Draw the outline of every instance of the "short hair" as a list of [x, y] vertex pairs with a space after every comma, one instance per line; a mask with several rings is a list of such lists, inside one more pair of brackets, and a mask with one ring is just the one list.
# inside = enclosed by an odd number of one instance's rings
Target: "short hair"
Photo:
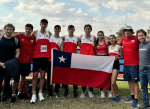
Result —
[[90, 24], [86, 24], [84, 27], [84, 31], [86, 27], [90, 27], [91, 31], [92, 30], [92, 26]]
[[69, 31], [72, 27], [75, 31], [75, 27], [73, 25], [69, 25], [68, 27]]
[[8, 25], [7, 23], [4, 27], [4, 31], [6, 28], [6, 27], [10, 27], [13, 28], [13, 33], [15, 30], [15, 28], [13, 24], [8, 23]]
[[60, 28], [61, 30], [61, 26], [60, 25], [56, 25], [55, 24], [54, 29], [56, 28]]
[[48, 20], [46, 19], [42, 19], [40, 23], [44, 23], [48, 24]]
[[137, 37], [138, 35], [138, 33], [142, 32], [146, 37], [147, 35], [146, 31], [145, 31], [142, 29], [139, 30], [137, 30], [136, 35]]
[[31, 24], [27, 24], [26, 23], [25, 28], [28, 27], [30, 27], [33, 31], [33, 25]]

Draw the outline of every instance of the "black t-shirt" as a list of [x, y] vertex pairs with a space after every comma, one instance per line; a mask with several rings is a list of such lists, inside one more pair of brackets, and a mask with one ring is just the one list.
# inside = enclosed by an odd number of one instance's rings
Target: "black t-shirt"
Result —
[[10, 39], [8, 39], [3, 36], [2, 37], [0, 41], [0, 60], [1, 62], [5, 62], [15, 57], [16, 53], [16, 49], [21, 48], [19, 41], [18, 42], [16, 45], [15, 38], [13, 37]]

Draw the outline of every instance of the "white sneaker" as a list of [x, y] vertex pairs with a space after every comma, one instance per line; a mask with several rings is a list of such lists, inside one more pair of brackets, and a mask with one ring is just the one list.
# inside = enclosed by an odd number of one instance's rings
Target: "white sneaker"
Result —
[[38, 95], [39, 101], [44, 101], [43, 93], [39, 93]]
[[36, 95], [37, 94], [32, 94], [32, 99], [31, 97], [30, 103], [34, 103], [33, 104], [35, 103], [37, 98]]
[[105, 98], [105, 94], [104, 91], [101, 91], [101, 98]]
[[92, 98], [94, 97], [94, 94], [90, 91], [88, 91], [89, 97]]
[[86, 92], [82, 92], [80, 96], [81, 98], [85, 98], [85, 96]]
[[108, 98], [112, 98], [112, 92], [110, 91], [108, 91]]

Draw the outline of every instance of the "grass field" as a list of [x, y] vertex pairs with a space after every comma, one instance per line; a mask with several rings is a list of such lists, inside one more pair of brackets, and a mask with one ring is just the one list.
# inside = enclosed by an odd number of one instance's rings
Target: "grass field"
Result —
[[[37, 101], [35, 104], [30, 104], [30, 99], [24, 100], [22, 100], [22, 101], [17, 98], [17, 100], [15, 104], [11, 105], [8, 107], [4, 106], [1, 102], [0, 107], [0, 109], [131, 109], [131, 104], [126, 104], [122, 102], [122, 100], [128, 97], [129, 97], [130, 91], [129, 93], [128, 83], [124, 81], [117, 81], [118, 86], [119, 90], [119, 94], [121, 98], [121, 100], [120, 102], [111, 102], [110, 99], [107, 98], [107, 90], [105, 90], [106, 94], [106, 98], [105, 99], [101, 99], [100, 96], [100, 90], [95, 88], [94, 87], [94, 91], [95, 97], [90, 99], [87, 93], [86, 98], [82, 99], [79, 96], [76, 98], [73, 97], [73, 92], [72, 94], [73, 89], [71, 85], [69, 88], [69, 96], [66, 97], [66, 98], [63, 96], [64, 90], [63, 88], [60, 88], [60, 93], [61, 97], [60, 98], [56, 98], [55, 95], [51, 98], [47, 99], [46, 100], [41, 102], [38, 100]], [[142, 103], [142, 98], [141, 89], [139, 92], [139, 100], [140, 106]], [[81, 92], [81, 87], [79, 87], [78, 89], [78, 93], [80, 96]], [[8, 99], [7, 103], [10, 104], [10, 99]], [[44, 92], [44, 96], [46, 96], [46, 92]], [[85, 91], [88, 91], [88, 87], [87, 90]]]

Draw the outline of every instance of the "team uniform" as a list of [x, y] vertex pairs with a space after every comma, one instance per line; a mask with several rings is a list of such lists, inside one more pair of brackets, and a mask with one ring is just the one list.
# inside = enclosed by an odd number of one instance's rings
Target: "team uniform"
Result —
[[48, 63], [49, 55], [49, 49], [50, 51], [49, 46], [49, 37], [50, 35], [48, 31], [47, 30], [45, 35], [41, 34], [40, 30], [39, 32], [38, 30], [36, 40], [36, 44], [34, 52], [33, 65], [33, 72], [39, 71], [39, 68], [42, 68], [40, 69], [46, 71]]
[[[84, 35], [81, 37], [81, 45], [80, 50], [80, 54], [89, 55], [94, 55], [94, 37], [95, 36], [91, 35], [90, 39], [86, 39]], [[85, 92], [86, 88], [87, 87], [82, 87], [83, 92]], [[93, 88], [89, 87], [89, 89], [92, 93], [93, 92]]]
[[[77, 45], [77, 36], [69, 37], [69, 35], [66, 35], [65, 37], [64, 44], [63, 51], [73, 53], [77, 53], [77, 49], [76, 51]], [[74, 91], [74, 93], [76, 89], [77, 89], [79, 88], [75, 85], [73, 85]], [[68, 88], [68, 85], [64, 85], [64, 87], [66, 90], [67, 92]]]
[[138, 82], [139, 78], [139, 42], [137, 37], [136, 36], [132, 36], [129, 38], [123, 37], [120, 42], [120, 45], [123, 46], [124, 63], [124, 67], [123, 71], [124, 75], [124, 80], [128, 81], [137, 82]]
[[31, 70], [31, 63], [33, 60], [33, 55], [35, 47], [36, 41], [35, 37], [34, 36], [30, 36], [30, 37], [25, 36], [25, 34], [23, 34], [20, 36], [14, 35], [14, 37], [16, 37], [19, 41], [21, 46], [19, 59], [20, 67], [20, 75], [24, 76], [28, 76]]
[[105, 55], [106, 57], [108, 53], [108, 49], [105, 38], [103, 41], [103, 44], [102, 45], [98, 44], [96, 47], [96, 51], [97, 55], [100, 55], [105, 56], [102, 54], [107, 54]]
[[[52, 56], [51, 58], [52, 54], [51, 56], [51, 50], [54, 49], [60, 50], [62, 48], [60, 48], [63, 41], [62, 38], [55, 38], [54, 35], [51, 35], [49, 39], [50, 44], [48, 45], [50, 45], [49, 56], [49, 64], [48, 71], [47, 82], [48, 92], [51, 97], [52, 95], [52, 85], [50, 85], [51, 73], [51, 62]], [[61, 85], [57, 84], [55, 86], [54, 92], [55, 90], [55, 93], [59, 92], [59, 88], [60, 86]]]
[[[116, 43], [115, 49], [111, 49], [111, 44], [109, 47], [109, 56], [119, 56], [118, 45]], [[113, 69], [115, 69], [119, 70], [120, 69], [119, 60], [115, 60], [114, 62]]]

